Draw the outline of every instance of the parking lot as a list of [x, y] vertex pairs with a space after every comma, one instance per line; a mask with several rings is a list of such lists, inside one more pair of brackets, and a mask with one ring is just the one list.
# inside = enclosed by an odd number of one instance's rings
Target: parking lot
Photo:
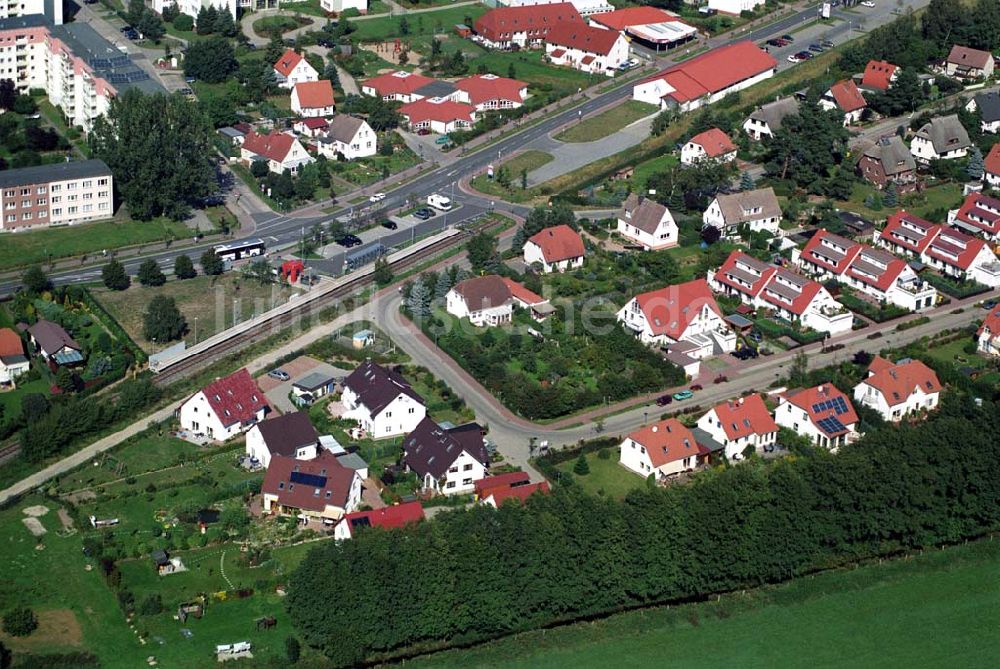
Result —
[[300, 410], [289, 399], [293, 383], [314, 372], [327, 374], [339, 380], [345, 378], [350, 372], [308, 356], [301, 356], [293, 360], [285, 363], [278, 368], [289, 376], [288, 380], [283, 380], [270, 376], [266, 373], [258, 378], [258, 385], [265, 394], [271, 406], [283, 414]]

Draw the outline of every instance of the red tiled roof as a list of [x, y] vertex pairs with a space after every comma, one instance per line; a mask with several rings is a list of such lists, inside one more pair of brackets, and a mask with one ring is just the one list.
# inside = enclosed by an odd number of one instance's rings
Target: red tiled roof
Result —
[[730, 400], [714, 407], [715, 412], [728, 440], [735, 440], [752, 435], [764, 435], [778, 431], [778, 427], [759, 394], [753, 394], [734, 400]]
[[825, 230], [820, 230], [805, 244], [800, 257], [805, 261], [811, 263], [826, 271], [836, 275], [842, 275], [848, 268], [851, 262], [863, 248], [862, 244], [831, 233]]
[[707, 306], [721, 317], [722, 313], [705, 279], [698, 279], [687, 282], [640, 294], [634, 297], [643, 313], [654, 336], [664, 335], [678, 341], [690, 324], [693, 318], [701, 313], [703, 307]]
[[999, 143], [994, 144], [990, 151], [987, 155], [984, 162], [984, 166], [987, 173], [1000, 176], [1000, 141]]
[[839, 107], [843, 112], [848, 113], [867, 107], [867, 103], [863, 96], [857, 87], [853, 80], [845, 80], [836, 83], [830, 87], [830, 92]]
[[492, 497], [495, 505], [499, 508], [507, 499], [516, 499], [522, 504], [528, 497], [537, 492], [544, 494], [548, 494], [550, 489], [548, 483], [544, 482], [510, 487], [493, 489], [486, 497]]
[[524, 98], [520, 92], [529, 85], [522, 81], [490, 74], [484, 75], [475, 75], [456, 82], [456, 88], [466, 92], [473, 105], [480, 104], [494, 100], [506, 100], [522, 104]]
[[[883, 251], [863, 245], [861, 249], [845, 273], [856, 280], [874, 287], [880, 292], [885, 293], [892, 286], [907, 267], [907, 263], [903, 260]], [[876, 276], [862, 269], [858, 262], [866, 262], [865, 268], [870, 265], [881, 273]], [[874, 260], [886, 267], [882, 269], [879, 265], [872, 262]]]
[[273, 131], [267, 135], [261, 135], [252, 131], [246, 134], [242, 147], [252, 153], [277, 162], [282, 162], [288, 155], [295, 139], [292, 135], [277, 131]]
[[297, 124], [300, 124], [309, 129], [314, 130], [322, 129], [328, 127], [329, 123], [326, 119], [314, 117], [312, 118], [307, 118], [296, 121]]
[[689, 101], [707, 94], [721, 91], [735, 84], [777, 67], [777, 61], [750, 41], [743, 41], [718, 48], [679, 64], [666, 69], [646, 79], [641, 83], [646, 83], [662, 79], [678, 90], [667, 95], [680, 103]]
[[890, 407], [904, 403], [918, 386], [925, 394], [940, 392], [942, 387], [934, 371], [918, 360], [911, 360], [898, 364], [894, 364], [884, 359], [876, 357], [869, 369], [869, 375], [862, 382], [880, 391]]
[[0, 331], [0, 357], [19, 355], [24, 355], [24, 350], [23, 343], [20, 336], [13, 330], [9, 328], [2, 328]]
[[884, 91], [890, 87], [892, 77], [898, 68], [897, 66], [886, 61], [874, 60], [870, 60], [866, 66], [862, 81], [863, 86]]
[[288, 48], [282, 55], [274, 65], [273, 68], [283, 76], [288, 77], [299, 63], [303, 60], [303, 56], [295, 52], [292, 48]]
[[[916, 254], [921, 254], [936, 234], [940, 226], [909, 213], [903, 209], [890, 215], [880, 237], [904, 248]], [[915, 236], [921, 237], [918, 239], [909, 239]]]
[[761, 299], [774, 306], [786, 310], [799, 316], [803, 315], [823, 288], [818, 282], [804, 277], [782, 267], [776, 267], [776, 270], [761, 292]]
[[546, 38], [547, 43], [574, 49], [592, 54], [608, 55], [618, 40], [623, 38], [616, 32], [592, 27], [583, 23], [577, 24], [561, 23], [550, 29]]
[[224, 426], [232, 425], [238, 422], [244, 423], [254, 420], [259, 410], [269, 408], [266, 398], [246, 369], [243, 368], [228, 376], [214, 381], [202, 389], [210, 407]]
[[544, 229], [531, 237], [528, 241], [540, 247], [543, 257], [547, 263], [553, 263], [583, 257], [585, 253], [584, 244], [580, 234], [567, 225], [563, 224]]
[[588, 65], [594, 61], [595, 60], [595, 56], [594, 55], [590, 55], [588, 54], [581, 59], [581, 64], [584, 65]]
[[993, 58], [992, 53], [959, 45], [954, 45], [945, 61], [952, 64], [980, 69], [984, 69]]
[[977, 331], [977, 337], [988, 331], [991, 341], [995, 340], [1000, 337], [1000, 306], [996, 306], [990, 311]]
[[320, 80], [313, 82], [296, 83], [295, 87], [295, 91], [298, 97], [300, 107], [305, 109], [330, 107], [334, 106], [334, 92], [332, 87], [332, 83], [328, 80]]
[[657, 469], [666, 464], [690, 457], [708, 454], [708, 450], [698, 444], [692, 431], [681, 423], [675, 418], [670, 418], [639, 429], [629, 434], [628, 438], [644, 447], [653, 468]]
[[975, 259], [987, 245], [985, 241], [960, 231], [942, 226], [927, 247], [925, 252], [928, 256], [948, 265], [958, 268], [964, 271], [970, 270]]
[[542, 39], [554, 26], [566, 23], [583, 26], [584, 22], [573, 3], [567, 2], [549, 4], [512, 7], [501, 7], [490, 10], [475, 21], [474, 32], [494, 42], [509, 41], [514, 33], [528, 33], [529, 38]]
[[[788, 402], [806, 412], [811, 422], [819, 429], [830, 437], [838, 436], [847, 432], [858, 422], [858, 416], [849, 398], [831, 383], [827, 383], [803, 390], [796, 393], [786, 395], [785, 398]], [[831, 432], [820, 427], [819, 421], [831, 417], [836, 418], [846, 429]], [[838, 406], [831, 406], [825, 403], [839, 398], [847, 409], [838, 413]]]
[[731, 140], [728, 135], [718, 128], [711, 128], [691, 138], [689, 142], [696, 144], [702, 147], [708, 157], [713, 158], [725, 155], [732, 152], [736, 151], [736, 147]]
[[380, 75], [362, 82], [362, 87], [372, 87], [381, 97], [399, 94], [408, 95], [421, 88], [436, 81], [435, 79], [418, 74], [401, 71], [397, 71]]
[[676, 21], [675, 17], [660, 9], [648, 6], [639, 6], [637, 7], [630, 7], [609, 12], [592, 15], [588, 18], [612, 30], [622, 31], [631, 26], [636, 26]]
[[969, 193], [957, 213], [956, 218], [993, 236], [1000, 234], [1000, 200], [980, 193]]
[[398, 504], [379, 509], [346, 514], [340, 522], [345, 523], [352, 537], [358, 527], [362, 526], [379, 527], [385, 529], [400, 528], [423, 520], [425, 516], [422, 505], [417, 500]]
[[751, 298], [755, 298], [776, 273], [776, 267], [758, 260], [739, 250], [734, 250], [727, 259], [714, 274], [715, 280]]
[[309, 460], [298, 460], [292, 457], [278, 456], [272, 457], [266, 472], [261, 490], [265, 494], [277, 496], [279, 504], [290, 508], [321, 512], [328, 506], [345, 508], [349, 499], [350, 490], [355, 476], [355, 471], [342, 465], [332, 453], [323, 449], [316, 458]]
[[521, 284], [514, 281], [506, 277], [501, 277], [512, 297], [529, 306], [546, 303], [547, 300], [526, 288]]
[[474, 482], [475, 495], [480, 499], [484, 499], [494, 488], [505, 488], [517, 485], [523, 485], [530, 482], [529, 474], [523, 471], [518, 471], [489, 476]]
[[565, 55], [566, 51], [563, 49], [559, 49], [557, 48], [551, 52], [551, 56], [554, 58], [560, 58]]
[[444, 99], [429, 99], [425, 98], [402, 105], [398, 110], [401, 115], [405, 116], [411, 125], [427, 121], [434, 121], [444, 123], [462, 120], [470, 123], [474, 121], [474, 108], [466, 104]]

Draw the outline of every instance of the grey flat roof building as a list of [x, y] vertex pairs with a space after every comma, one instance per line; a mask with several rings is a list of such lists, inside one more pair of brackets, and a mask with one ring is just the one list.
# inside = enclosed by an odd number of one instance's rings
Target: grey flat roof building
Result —
[[112, 176], [111, 170], [102, 160], [92, 159], [88, 160], [64, 162], [0, 171], [0, 189], [4, 188], [69, 180], [91, 177]]
[[99, 34], [89, 24], [74, 23], [49, 27], [50, 34], [67, 44], [75, 55], [85, 61], [94, 71], [96, 75], [104, 79], [120, 92], [130, 88], [136, 88], [148, 93], [164, 92], [162, 86], [145, 71], [135, 64], [127, 54], [120, 51], [114, 45]]

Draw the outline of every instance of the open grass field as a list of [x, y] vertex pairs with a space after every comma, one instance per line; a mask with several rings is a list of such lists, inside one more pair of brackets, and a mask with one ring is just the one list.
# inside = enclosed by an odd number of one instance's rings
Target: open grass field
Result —
[[943, 219], [945, 211], [959, 206], [963, 198], [960, 184], [952, 183], [933, 185], [919, 193], [901, 197], [898, 206], [892, 207], [886, 205], [874, 210], [865, 202], [869, 196], [884, 197], [879, 191], [867, 183], [859, 182], [854, 187], [849, 201], [837, 201], [836, 206], [841, 209], [848, 210], [873, 220], [885, 219], [890, 213], [901, 207], [917, 216], [930, 217], [934, 220]]
[[585, 456], [590, 469], [590, 473], [582, 476], [572, 472], [577, 460], [571, 460], [557, 465], [557, 469], [572, 475], [574, 482], [580, 485], [586, 492], [619, 499], [623, 499], [631, 490], [647, 485], [644, 478], [629, 471], [619, 464], [617, 448], [610, 448], [611, 457], [607, 459], [601, 459], [596, 453], [589, 453]]
[[[473, 22], [488, 10], [483, 5], [467, 5], [458, 7], [449, 7], [438, 10], [420, 13], [405, 17], [408, 28], [408, 35], [414, 36], [453, 33], [454, 26], [459, 23], [467, 23], [470, 18]], [[386, 17], [351, 22], [357, 29], [351, 36], [353, 41], [367, 42], [394, 39], [400, 35], [400, 21], [402, 17]]]
[[499, 166], [506, 169], [510, 184], [505, 189], [496, 178], [499, 172], [499, 167], [495, 171], [495, 178], [491, 180], [484, 174], [477, 175], [471, 182], [472, 187], [484, 194], [504, 199], [508, 201], [519, 202], [531, 197], [530, 190], [521, 189], [521, 176], [522, 170], [529, 174], [533, 171], [554, 160], [553, 155], [537, 150], [527, 150], [504, 162]]
[[314, 20], [301, 17], [292, 17], [281, 15], [276, 16], [270, 16], [259, 19], [253, 22], [252, 27], [255, 34], [262, 37], [266, 37], [276, 31], [282, 33], [311, 25]]
[[679, 164], [679, 158], [672, 153], [665, 153], [665, 154], [639, 164], [635, 167], [632, 178], [632, 182], [636, 187], [636, 192], [645, 192], [647, 180], [654, 174], [669, 170]]
[[187, 320], [189, 331], [185, 339], [189, 345], [201, 340], [233, 325], [235, 312], [240, 322], [285, 302], [294, 291], [289, 287], [276, 284], [262, 286], [257, 282], [243, 279], [238, 272], [229, 272], [217, 277], [200, 275], [190, 280], [171, 280], [159, 287], [144, 287], [135, 282], [125, 291], [94, 290], [93, 295], [118, 322], [138, 345], [148, 352], [161, 349], [165, 346], [146, 341], [143, 336], [143, 316], [150, 301], [156, 294], [174, 298], [180, 311]]
[[606, 78], [602, 75], [590, 75], [568, 67], [556, 67], [543, 62], [543, 52], [537, 51], [503, 52], [482, 50], [482, 54], [469, 59], [469, 73], [475, 73], [482, 64], [489, 71], [507, 77], [512, 64], [514, 69], [514, 77], [537, 87], [550, 87], [565, 95]]
[[8, 269], [43, 263], [49, 260], [86, 254], [99, 253], [104, 249], [110, 249], [165, 240], [185, 238], [192, 233], [184, 223], [162, 219], [146, 222], [112, 220], [73, 226], [52, 228], [6, 235], [0, 249], [0, 269]]
[[443, 668], [513, 668], [613, 667], [625, 669], [655, 667], [693, 669], [716, 667], [766, 668], [775, 667], [992, 667], [1000, 644], [1000, 581], [995, 577], [1000, 566], [1000, 541], [984, 542], [928, 552], [915, 558], [804, 577], [780, 586], [752, 592], [745, 598], [726, 598], [720, 603], [667, 607], [618, 615], [603, 620], [522, 635], [469, 650], [447, 652], [407, 662], [407, 666]]
[[569, 143], [578, 143], [596, 141], [619, 131], [632, 123], [657, 112], [656, 106], [633, 100], [628, 100], [622, 104], [592, 117], [579, 122], [555, 136], [557, 140]]

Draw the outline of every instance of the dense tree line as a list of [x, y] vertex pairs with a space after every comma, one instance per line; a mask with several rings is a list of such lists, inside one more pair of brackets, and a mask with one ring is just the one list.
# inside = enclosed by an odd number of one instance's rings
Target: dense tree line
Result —
[[766, 463], [755, 461], [698, 475], [691, 484], [664, 489], [641, 486], [620, 502], [585, 494], [571, 486], [528, 501], [526, 506], [480, 507], [452, 512], [406, 530], [367, 530], [349, 542], [330, 542], [312, 551], [289, 579], [288, 610], [304, 641], [324, 652], [335, 666], [348, 666], [415, 647], [470, 643], [518, 631], [632, 607], [764, 584], [863, 558], [966, 539], [1000, 528], [1000, 411], [995, 403], [979, 409], [963, 394], [950, 394], [937, 414], [918, 426], [876, 431], [840, 453]]

